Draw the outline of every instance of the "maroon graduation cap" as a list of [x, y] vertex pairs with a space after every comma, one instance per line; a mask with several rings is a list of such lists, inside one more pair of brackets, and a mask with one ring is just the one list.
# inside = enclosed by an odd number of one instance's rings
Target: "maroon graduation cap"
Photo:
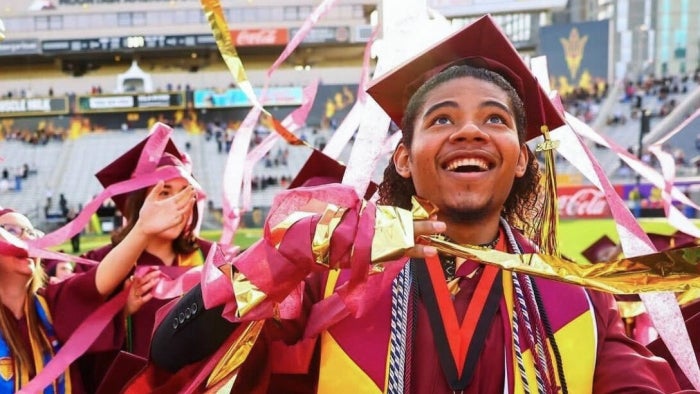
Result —
[[669, 235], [654, 233], [647, 233], [650, 239], [657, 250], [660, 251], [679, 248], [692, 246], [695, 242], [696, 238], [683, 232], [677, 231], [673, 234]]
[[[181, 175], [187, 179], [197, 190], [199, 195], [204, 196], [201, 186], [191, 175], [191, 168], [185, 163], [189, 163], [187, 156], [179, 150], [169, 136], [170, 129], [163, 125], [156, 125], [152, 132], [143, 140], [95, 174], [100, 183], [106, 188], [114, 184], [153, 172], [158, 168], [164, 166], [173, 166], [181, 168]], [[124, 212], [127, 194], [111, 196], [119, 211]], [[157, 148], [155, 150], [145, 149], [147, 145]]]
[[[315, 186], [332, 183], [341, 183], [346, 169], [344, 165], [321, 152], [314, 149], [311, 154], [294, 179], [293, 179], [288, 188], [291, 189], [303, 186]], [[363, 198], [370, 199], [377, 189], [377, 185], [371, 181]]]
[[673, 234], [674, 244], [671, 246], [675, 248], [682, 247], [688, 247], [692, 246], [696, 244], [698, 239], [691, 235], [685, 233], [679, 230]]
[[656, 249], [660, 251], [666, 250], [670, 248], [672, 244], [676, 244], [673, 240], [673, 236], [669, 235], [654, 233], [647, 233], [647, 235]]
[[616, 259], [620, 252], [619, 246], [609, 237], [605, 234], [582, 252], [581, 254], [588, 259], [591, 263], [608, 262]]
[[411, 97], [421, 85], [431, 77], [452, 65], [467, 64], [475, 67], [488, 69], [501, 75], [513, 86], [524, 103], [527, 119], [526, 140], [541, 136], [541, 125], [547, 125], [550, 131], [563, 125], [564, 121], [560, 113], [549, 99], [515, 48], [491, 17], [487, 15], [448, 37], [436, 45], [404, 63], [371, 83], [367, 91], [384, 110], [396, 124], [401, 125], [405, 107]]

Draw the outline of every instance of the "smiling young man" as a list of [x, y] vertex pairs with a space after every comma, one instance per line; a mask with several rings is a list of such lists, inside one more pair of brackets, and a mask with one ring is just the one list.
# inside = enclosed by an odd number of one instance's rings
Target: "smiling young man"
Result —
[[[411, 235], [443, 233], [450, 241], [517, 253], [531, 253], [539, 248], [522, 234], [534, 234], [546, 218], [540, 211], [538, 162], [524, 142], [540, 134], [541, 126], [557, 127], [564, 123], [516, 52], [490, 18], [486, 16], [376, 81], [368, 91], [404, 131], [379, 187], [380, 207], [357, 199], [352, 189], [334, 186], [301, 189], [277, 200], [267, 220], [265, 239], [231, 261], [234, 289], [238, 295], [244, 283], [263, 296], [251, 312], [242, 310], [243, 303], [227, 303], [244, 320], [267, 318], [246, 361], [227, 370], [237, 372], [232, 392], [494, 393], [557, 392], [666, 392], [679, 390], [667, 363], [626, 337], [612, 297], [567, 284], [507, 272], [479, 262], [438, 255], [433, 247], [411, 243], [400, 249], [401, 257], [376, 258], [379, 249], [391, 246], [384, 207], [400, 207], [389, 222], [406, 227], [404, 212], [412, 208], [412, 197], [437, 210], [429, 220], [414, 220]], [[200, 287], [186, 295], [169, 313], [154, 334], [151, 355], [156, 366], [186, 377], [208, 373], [206, 359], [215, 347], [206, 337], [206, 331], [222, 327], [227, 320], [211, 318], [222, 310], [209, 309], [185, 324], [170, 324], [186, 307], [202, 300]], [[226, 376], [218, 366], [210, 376]], [[294, 292], [303, 286], [303, 298]]]
[[496, 238], [502, 208], [511, 190], [514, 179], [524, 176], [528, 158], [527, 147], [519, 141], [515, 115], [506, 92], [490, 82], [472, 77], [464, 77], [440, 85], [426, 95], [425, 102], [412, 121], [414, 129], [412, 141], [400, 143], [394, 154], [394, 165], [399, 176], [412, 180], [417, 195], [439, 207], [438, 217], [446, 223], [452, 239], [460, 243], [485, 244]]

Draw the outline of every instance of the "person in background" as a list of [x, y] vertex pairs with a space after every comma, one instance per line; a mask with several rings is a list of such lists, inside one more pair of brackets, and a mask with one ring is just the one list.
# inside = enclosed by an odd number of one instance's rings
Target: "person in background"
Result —
[[[440, 234], [449, 242], [516, 254], [532, 253], [546, 246], [543, 225], [553, 219], [542, 208], [542, 199], [554, 199], [555, 190], [540, 187], [540, 168], [526, 141], [563, 124], [563, 119], [500, 29], [487, 15], [375, 81], [367, 90], [404, 132], [379, 186], [379, 206], [360, 200], [351, 187], [335, 185], [307, 188], [279, 197], [268, 218], [265, 239], [233, 259], [227, 267], [232, 270], [234, 302], [227, 303], [244, 321], [248, 312], [254, 321], [236, 325], [221, 317], [218, 325], [208, 309], [178, 326], [173, 320], [201, 295], [200, 287], [192, 290], [173, 307], [155, 331], [151, 353], [153, 365], [174, 374], [168, 384], [209, 370], [196, 368], [217, 349], [209, 333], [222, 327], [260, 329], [256, 343], [239, 366], [224, 357], [208, 376], [223, 385], [233, 382], [232, 392], [287, 392], [446, 393], [671, 392], [680, 390], [668, 364], [626, 336], [612, 296], [564, 283], [502, 270], [493, 265], [439, 253], [435, 247], [413, 241], [419, 236]], [[245, 299], [234, 296], [245, 288], [261, 295], [249, 312], [239, 307]], [[279, 210], [294, 200], [307, 201], [284, 217]], [[295, 300], [300, 303], [299, 314], [281, 315]], [[419, 207], [428, 210], [427, 218], [412, 220]], [[229, 354], [245, 347], [227, 344]], [[293, 297], [302, 282], [304, 297]], [[206, 387], [222, 387], [208, 381]]]
[[[70, 240], [73, 253], [80, 253], [80, 239], [82, 232], [81, 231], [72, 236]], [[70, 222], [75, 219], [78, 215], [81, 208], [79, 207], [77, 210], [71, 207], [68, 210], [66, 214], [66, 223]]]
[[56, 261], [49, 264], [45, 264], [50, 283], [56, 283], [64, 280], [70, 277], [74, 274], [75, 266], [73, 262], [67, 261]]
[[[195, 231], [200, 213], [195, 203], [197, 194], [203, 195], [202, 189], [190, 174], [190, 170], [185, 164], [186, 156], [177, 149], [171, 139], [160, 156], [154, 159], [157, 164], [149, 169], [136, 173], [143, 150], [152, 135], [145, 139], [97, 173], [96, 177], [106, 187], [118, 182], [150, 175], [160, 169], [173, 168], [178, 170], [178, 177], [164, 180], [160, 186], [148, 187], [112, 197], [118, 211], [124, 214], [125, 224], [112, 233], [110, 244], [84, 253], [83, 257], [100, 262], [110, 256], [125, 262], [131, 267], [147, 266], [152, 268], [142, 276], [133, 275], [125, 314], [126, 336], [121, 350], [142, 358], [148, 357], [152, 330], [157, 310], [170, 300], [155, 298], [151, 292], [160, 278], [175, 279], [193, 267], [203, 264], [212, 243], [196, 236]], [[148, 226], [150, 221], [155, 219], [143, 215], [144, 204], [148, 196], [157, 187], [156, 199], [165, 201], [176, 195], [187, 194], [189, 201], [187, 208], [169, 218], [173, 224], [163, 232], [145, 234], [139, 230], [141, 226]], [[109, 368], [115, 357], [114, 352], [97, 356], [85, 357], [80, 361], [86, 383], [93, 389]], [[126, 243], [130, 247], [119, 247]]]
[[[100, 263], [83, 273], [74, 275], [54, 283], [48, 283], [41, 262], [37, 259], [28, 257], [26, 249], [15, 246], [18, 242], [30, 240], [42, 236], [41, 232], [35, 229], [27, 217], [10, 209], [1, 209], [0, 214], [0, 242], [3, 246], [0, 255], [0, 360], [0, 393], [16, 392], [42, 370], [77, 328], [79, 324], [119, 288], [131, 270], [131, 262], [109, 256]], [[166, 204], [154, 206], [155, 195], [162, 189], [162, 184], [148, 199], [143, 215], [149, 218], [150, 226], [139, 226], [138, 231], [148, 235], [164, 230], [162, 218], [171, 218], [179, 206], [187, 206], [190, 201], [174, 201], [181, 197], [189, 197], [183, 192]], [[76, 393], [93, 392], [84, 386], [77, 364], [73, 364], [47, 390], [54, 393]], [[123, 325], [119, 316], [110, 324], [90, 347], [88, 352], [100, 352], [119, 347], [124, 336]], [[121, 248], [131, 248], [126, 242]]]

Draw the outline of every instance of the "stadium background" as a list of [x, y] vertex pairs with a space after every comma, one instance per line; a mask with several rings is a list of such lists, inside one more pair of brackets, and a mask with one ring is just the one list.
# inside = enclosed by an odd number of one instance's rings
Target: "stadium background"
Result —
[[[219, 53], [198, 0], [20, 0], [0, 5], [0, 17], [5, 25], [5, 40], [0, 43], [0, 125], [4, 140], [0, 144], [1, 168], [7, 171], [7, 186], [0, 185], [0, 204], [26, 212], [38, 226], [49, 230], [65, 222], [66, 208], [77, 210], [101, 190], [92, 174], [147, 135], [145, 130], [157, 120], [175, 126], [174, 140], [192, 156], [195, 174], [209, 194], [205, 229], [220, 229], [222, 185], [227, 145], [250, 105], [239, 93]], [[700, 2], [653, 0], [534, 0], [514, 2], [494, 0], [434, 0], [426, 2], [458, 27], [489, 11], [525, 57], [547, 54], [552, 84], [564, 95], [567, 108], [593, 126], [596, 131], [642, 157], [645, 147], [672, 129], [699, 106], [698, 77]], [[320, 89], [302, 136], [321, 149], [355, 101], [364, 47], [382, 13], [381, 0], [340, 0], [273, 76], [266, 108], [280, 120], [301, 103], [301, 89], [319, 78]], [[320, 1], [256, 0], [221, 0], [232, 38], [254, 87], [262, 87], [267, 70]], [[242, 225], [251, 228], [259, 227], [275, 194], [297, 173], [310, 151], [281, 143], [255, 168], [254, 209], [246, 214]], [[558, 163], [563, 220], [592, 219], [603, 220], [610, 216], [600, 194], [564, 161]], [[666, 147], [679, 157], [678, 175], [684, 178], [682, 186], [695, 202], [700, 201], [700, 192], [696, 191], [698, 121], [690, 123]], [[624, 199], [639, 182], [611, 151], [590, 144]], [[606, 230], [594, 220], [582, 230], [593, 235], [570, 241], [569, 250], [574, 255]], [[639, 184], [644, 200], [643, 216], [661, 216], [651, 186]], [[105, 206], [104, 214], [88, 233], [110, 232], [113, 211]], [[260, 138], [270, 131], [261, 127], [255, 134]], [[575, 42], [582, 43], [577, 63]], [[653, 117], [639, 116], [645, 108]], [[350, 145], [340, 160], [348, 157]], [[670, 226], [657, 231], [671, 232]]]

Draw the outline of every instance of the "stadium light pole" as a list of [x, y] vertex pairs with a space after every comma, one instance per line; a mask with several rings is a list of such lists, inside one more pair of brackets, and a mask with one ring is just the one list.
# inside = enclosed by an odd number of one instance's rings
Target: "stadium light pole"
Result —
[[637, 53], [636, 59], [638, 60], [637, 67], [639, 78], [643, 78], [645, 58], [645, 47], [646, 35], [649, 28], [646, 24], [642, 24], [637, 27], [638, 42]]
[[[638, 158], [641, 162], [643, 154], [643, 139], [645, 135], [649, 133], [650, 129], [650, 121], [651, 115], [649, 110], [644, 107], [641, 111], [640, 128], [638, 140], [638, 147], [637, 151], [638, 155], [637, 154]], [[636, 177], [636, 183], [638, 187], [640, 183], [640, 176], [639, 173]]]

